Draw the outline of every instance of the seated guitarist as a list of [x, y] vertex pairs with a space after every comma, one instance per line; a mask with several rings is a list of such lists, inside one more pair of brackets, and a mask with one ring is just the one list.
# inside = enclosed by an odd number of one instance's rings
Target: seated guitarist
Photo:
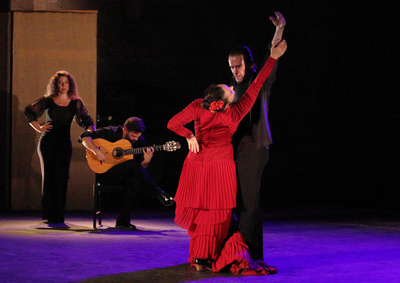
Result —
[[[112, 167], [107, 171], [101, 174], [96, 174], [96, 180], [100, 185], [123, 186], [127, 187], [127, 194], [118, 218], [115, 227], [119, 229], [135, 230], [136, 226], [130, 223], [130, 216], [134, 200], [138, 193], [142, 191], [142, 188], [155, 195], [166, 206], [174, 205], [174, 199], [160, 189], [149, 176], [145, 169], [149, 164], [153, 155], [153, 149], [150, 147], [144, 149], [142, 154], [137, 154], [131, 159], [116, 165]], [[98, 160], [103, 163], [107, 161], [110, 157], [94, 144], [93, 140], [100, 138], [110, 142], [116, 142], [122, 139], [128, 140], [132, 145], [132, 147], [146, 147], [145, 139], [141, 136], [145, 128], [141, 119], [136, 117], [131, 117], [126, 120], [124, 126], [115, 126], [100, 128], [95, 131], [81, 133], [80, 140], [87, 149], [94, 153]]]

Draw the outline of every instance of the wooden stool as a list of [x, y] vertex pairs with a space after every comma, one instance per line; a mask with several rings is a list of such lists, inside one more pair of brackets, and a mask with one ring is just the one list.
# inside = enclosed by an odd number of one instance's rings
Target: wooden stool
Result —
[[126, 188], [121, 186], [106, 186], [98, 184], [93, 186], [93, 199], [94, 203], [93, 214], [93, 227], [96, 231], [97, 230], [96, 223], [98, 218], [98, 224], [101, 225], [102, 217], [101, 205], [102, 203], [102, 193], [105, 192], [122, 192], [126, 190]]

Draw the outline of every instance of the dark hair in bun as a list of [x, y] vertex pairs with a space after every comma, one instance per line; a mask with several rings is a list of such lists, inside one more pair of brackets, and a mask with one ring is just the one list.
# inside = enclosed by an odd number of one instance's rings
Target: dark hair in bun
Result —
[[222, 108], [218, 110], [214, 110], [217, 112], [221, 112], [224, 111], [225, 107], [228, 102], [224, 97], [224, 93], [223, 89], [219, 86], [212, 84], [204, 91], [204, 95], [205, 99], [203, 101], [201, 105], [203, 109], [209, 110], [210, 106], [212, 102], [222, 101], [224, 103]]

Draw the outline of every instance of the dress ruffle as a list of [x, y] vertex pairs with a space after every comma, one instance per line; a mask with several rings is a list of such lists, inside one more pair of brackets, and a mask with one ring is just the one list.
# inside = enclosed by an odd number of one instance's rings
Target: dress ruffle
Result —
[[227, 267], [230, 266], [230, 272], [237, 275], [261, 275], [276, 274], [278, 271], [278, 269], [267, 264], [260, 260], [255, 260], [251, 259], [248, 246], [246, 245], [242, 236], [240, 232], [236, 232], [231, 236], [225, 244], [222, 250], [220, 257], [213, 264], [213, 271], [218, 272]]
[[194, 264], [194, 259], [198, 258], [199, 259], [210, 259], [215, 262], [220, 255], [219, 251], [221, 251], [224, 241], [224, 237], [220, 237], [205, 235], [198, 235], [200, 236], [191, 237], [189, 252], [189, 257], [188, 261], [192, 264]]
[[179, 226], [188, 230], [188, 233], [191, 239], [189, 254], [189, 263], [194, 264], [194, 258], [200, 258], [216, 260], [219, 256], [219, 253], [222, 249], [222, 245], [228, 234], [229, 225], [232, 214], [232, 209], [216, 210], [204, 210], [185, 207], [177, 204], [176, 211], [175, 221]]
[[[196, 208], [186, 207], [181, 205], [177, 202], [175, 213], [175, 220], [176, 224], [183, 228], [187, 229], [191, 229], [191, 225], [215, 225], [220, 224], [226, 221], [230, 217], [232, 209], [201, 210]], [[215, 236], [215, 233], [211, 234]]]

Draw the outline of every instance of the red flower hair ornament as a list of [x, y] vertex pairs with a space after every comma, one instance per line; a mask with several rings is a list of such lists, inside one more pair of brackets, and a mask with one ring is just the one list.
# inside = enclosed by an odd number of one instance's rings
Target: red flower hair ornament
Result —
[[222, 101], [213, 101], [210, 105], [209, 110], [212, 111], [216, 111], [222, 109], [223, 105], [224, 107], [224, 102]]

